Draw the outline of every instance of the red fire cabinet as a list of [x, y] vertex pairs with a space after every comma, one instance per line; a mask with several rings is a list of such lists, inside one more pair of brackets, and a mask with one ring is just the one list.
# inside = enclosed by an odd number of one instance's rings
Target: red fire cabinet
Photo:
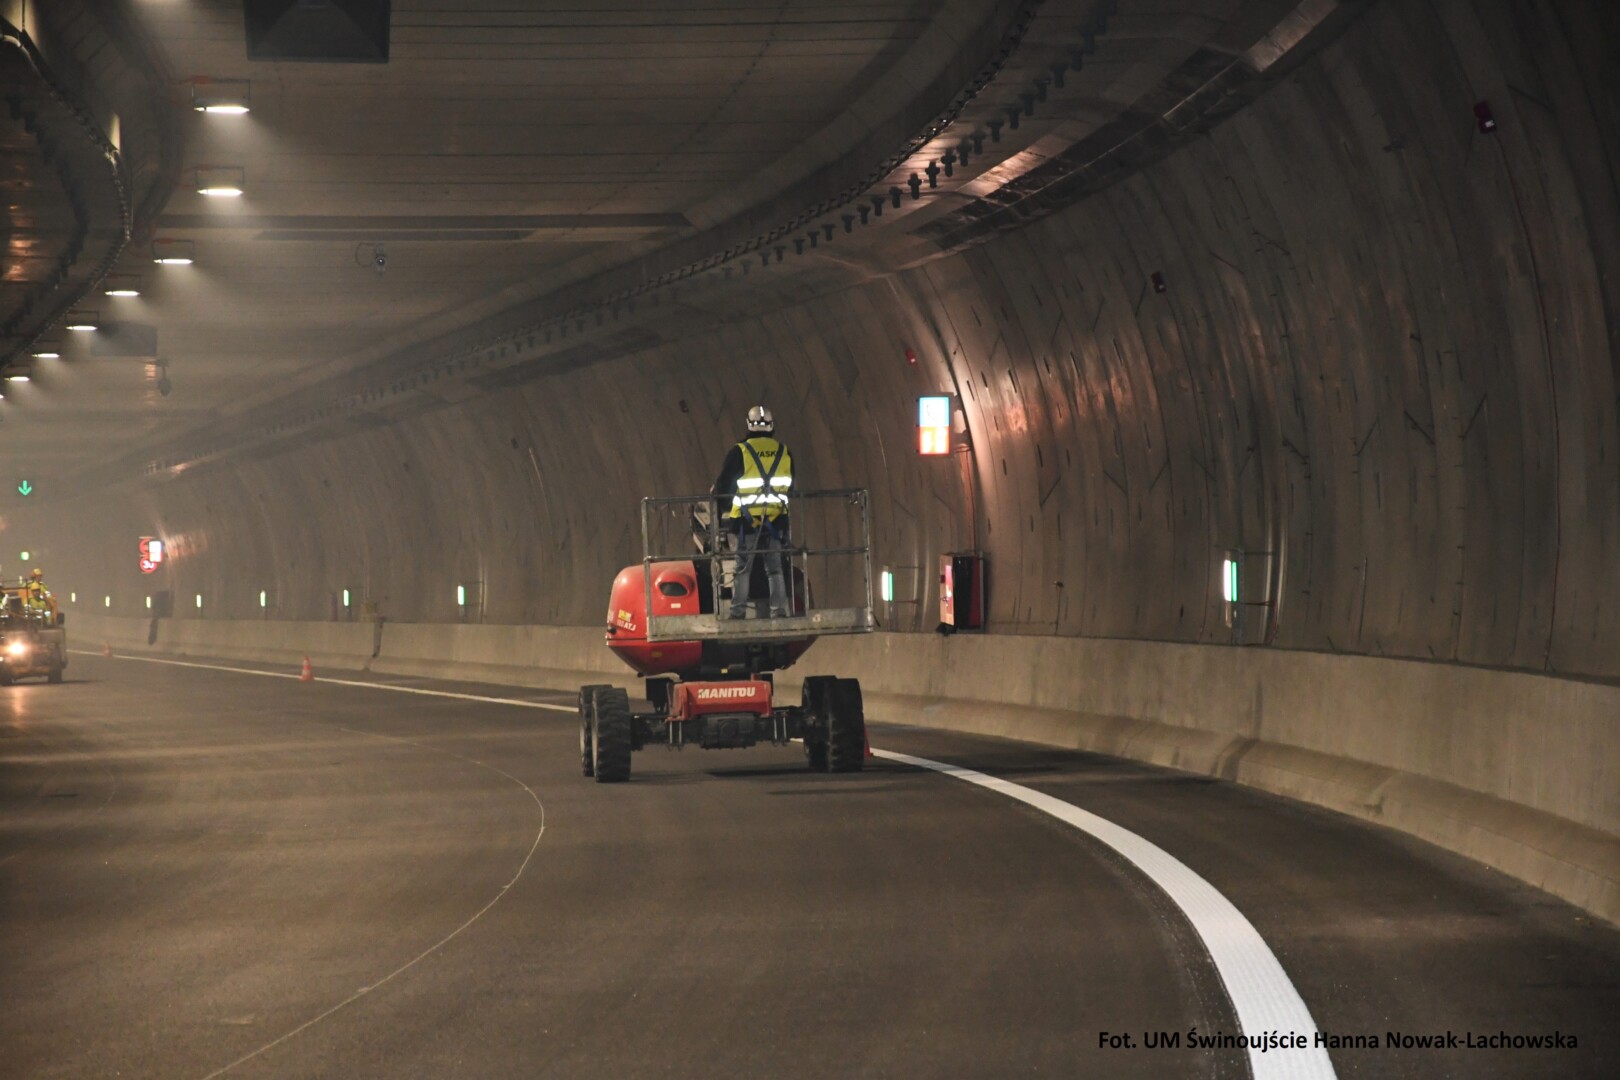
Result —
[[942, 624], [961, 630], [982, 629], [984, 624], [986, 572], [984, 556], [978, 553], [945, 553], [940, 556], [940, 617]]

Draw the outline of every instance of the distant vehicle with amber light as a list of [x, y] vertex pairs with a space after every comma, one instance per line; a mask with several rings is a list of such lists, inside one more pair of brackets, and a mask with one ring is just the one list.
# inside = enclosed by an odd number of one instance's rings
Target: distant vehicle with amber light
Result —
[[39, 585], [24, 581], [16, 585], [0, 585], [0, 686], [10, 686], [19, 679], [44, 676], [51, 683], [61, 683], [67, 660], [65, 616], [57, 610], [54, 598]]

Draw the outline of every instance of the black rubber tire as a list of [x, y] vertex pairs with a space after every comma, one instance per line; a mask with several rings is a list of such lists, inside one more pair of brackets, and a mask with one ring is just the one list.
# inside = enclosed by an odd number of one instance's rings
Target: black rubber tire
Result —
[[15, 677], [9, 668], [0, 668], [0, 686], [9, 686], [13, 685], [15, 681]]
[[580, 720], [580, 750], [583, 775], [588, 778], [594, 776], [594, 769], [590, 727], [594, 696], [598, 690], [610, 688], [605, 684], [593, 684], [581, 688], [578, 699], [578, 705]]
[[827, 750], [829, 771], [837, 773], [862, 771], [865, 763], [866, 735], [862, 693], [857, 679], [835, 679], [827, 693], [825, 707], [828, 734]]
[[52, 684], [59, 684], [63, 682], [63, 668], [58, 665], [50, 668], [47, 675], [48, 682]]
[[592, 722], [592, 748], [595, 779], [599, 783], [623, 782], [629, 779], [632, 759], [632, 718], [627, 690], [603, 686], [595, 695]]
[[828, 748], [826, 723], [824, 710], [828, 691], [837, 680], [830, 676], [811, 676], [803, 681], [801, 702], [804, 718], [809, 722], [804, 730], [803, 741], [809, 768], [813, 771], [824, 772], [828, 770]]

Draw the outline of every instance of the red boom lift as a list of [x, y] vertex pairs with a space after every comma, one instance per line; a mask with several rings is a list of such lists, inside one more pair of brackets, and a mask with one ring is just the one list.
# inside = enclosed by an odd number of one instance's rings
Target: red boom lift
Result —
[[[605, 783], [629, 779], [632, 753], [656, 742], [677, 750], [691, 743], [706, 749], [745, 748], [764, 742], [780, 745], [801, 739], [812, 771], [855, 772], [865, 766], [866, 736], [861, 690], [857, 680], [817, 675], [805, 680], [799, 703], [784, 705], [774, 699], [773, 673], [794, 664], [821, 634], [865, 633], [874, 629], [868, 497], [864, 488], [794, 495], [794, 530], [802, 535], [817, 525], [838, 539], [821, 548], [797, 544], [786, 555], [794, 609], [789, 616], [763, 618], [767, 585], [763, 556], [755, 558], [750, 581], [732, 581], [736, 553], [727, 550], [713, 495], [642, 500], [643, 559], [617, 574], [609, 597], [606, 645], [644, 679], [649, 712], [633, 712], [628, 691], [608, 685], [587, 685], [579, 691], [580, 745], [583, 774]], [[836, 576], [827, 591], [845, 601], [844, 606], [817, 607], [812, 603], [811, 559], [861, 567], [859, 573]], [[658, 553], [671, 520], [691, 522], [698, 555]], [[732, 590], [744, 589], [759, 617], [729, 618]]]

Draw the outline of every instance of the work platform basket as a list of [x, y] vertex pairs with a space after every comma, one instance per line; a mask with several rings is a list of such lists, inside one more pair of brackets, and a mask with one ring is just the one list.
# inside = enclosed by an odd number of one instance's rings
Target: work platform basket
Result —
[[[778, 556], [786, 560], [785, 572], [793, 609], [793, 615], [729, 617], [739, 541], [720, 510], [730, 499], [712, 495], [642, 499], [643, 579], [648, 641], [715, 640], [733, 642], [778, 642], [834, 634], [866, 633], [875, 630], [869, 495], [865, 489], [841, 489], [793, 494], [790, 505], [791, 534], [787, 551], [756, 553], [754, 577], [764, 578], [761, 560]], [[708, 589], [705, 608], [700, 614], [656, 615], [652, 592], [660, 565], [692, 563], [699, 571], [700, 586]], [[748, 603], [756, 607], [765, 594], [759, 591]]]

